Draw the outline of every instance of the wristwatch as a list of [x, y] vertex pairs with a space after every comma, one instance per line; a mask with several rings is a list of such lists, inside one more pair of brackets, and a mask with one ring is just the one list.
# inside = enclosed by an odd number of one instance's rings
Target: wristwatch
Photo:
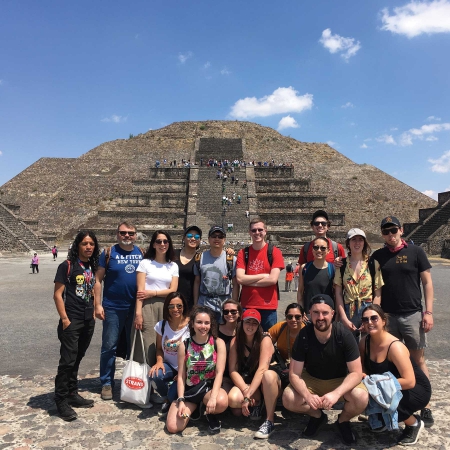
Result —
[[244, 398], [242, 403], [250, 403], [251, 400], [249, 399], [251, 398], [245, 397]]
[[185, 398], [183, 397], [179, 397], [176, 401], [178, 405], [180, 402], [185, 402]]

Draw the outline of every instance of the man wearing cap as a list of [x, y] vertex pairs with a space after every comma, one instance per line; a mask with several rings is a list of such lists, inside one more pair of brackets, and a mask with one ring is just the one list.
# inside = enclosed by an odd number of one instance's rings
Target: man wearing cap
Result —
[[194, 265], [194, 273], [195, 277], [193, 297], [195, 306], [197, 304], [206, 306], [213, 310], [219, 323], [220, 323], [222, 314], [222, 305], [225, 300], [231, 298], [237, 301], [239, 297], [239, 286], [236, 280], [236, 258], [232, 256], [228, 256], [224, 250], [226, 234], [225, 230], [220, 226], [214, 226], [209, 230], [208, 237], [210, 250], [205, 251], [196, 257], [196, 261]]
[[[143, 256], [140, 248], [134, 245], [137, 235], [135, 226], [129, 222], [123, 221], [118, 225], [116, 237], [117, 244], [104, 250], [100, 256], [98, 269], [96, 273], [96, 282], [94, 286], [95, 314], [97, 318], [103, 321], [102, 342], [100, 360], [100, 380], [102, 385], [101, 398], [105, 400], [112, 400], [112, 390], [114, 383], [116, 352], [121, 334], [125, 328], [127, 345], [127, 355], [129, 355], [130, 347], [130, 337], [133, 321], [137, 290], [136, 277], [136, 269]], [[103, 299], [100, 304], [103, 280], [104, 280]]]
[[[315, 237], [323, 237], [327, 239], [329, 244], [328, 247], [330, 250], [326, 256], [326, 261], [332, 263], [334, 262], [336, 258], [345, 258], [346, 254], [342, 245], [326, 237], [326, 235], [331, 225], [327, 213], [323, 210], [317, 210], [313, 215], [310, 224]], [[302, 248], [300, 252], [298, 261], [301, 266], [306, 263], [314, 260], [311, 243], [307, 242]]]
[[328, 422], [328, 416], [322, 410], [329, 410], [339, 401], [345, 401], [345, 405], [336, 423], [343, 442], [348, 446], [357, 442], [350, 425], [350, 420], [365, 410], [368, 402], [368, 393], [362, 382], [362, 369], [358, 346], [351, 332], [340, 323], [332, 322], [334, 314], [334, 302], [328, 295], [318, 294], [311, 299], [310, 313], [312, 322], [302, 329], [299, 333], [294, 344], [289, 371], [290, 384], [283, 392], [283, 404], [288, 410], [299, 413], [308, 414], [310, 418], [308, 424], [302, 433], [304, 437], [311, 438], [316, 435], [320, 427]]
[[[381, 294], [381, 302], [375, 300], [389, 316], [388, 327], [389, 332], [404, 342], [413, 358], [420, 368], [429, 378], [429, 374], [424, 355], [424, 349], [427, 345], [426, 335], [433, 327], [433, 299], [434, 293], [430, 269], [431, 265], [422, 247], [408, 244], [402, 239], [403, 229], [398, 218], [394, 216], [388, 216], [381, 221], [381, 232], [386, 246], [374, 252], [372, 258], [380, 264], [384, 284]], [[426, 427], [430, 427], [434, 422], [430, 408], [424, 408], [421, 412], [421, 418], [424, 422]], [[422, 284], [425, 303], [425, 310], [423, 310], [422, 301], [421, 282]]]
[[240, 250], [237, 259], [236, 271], [237, 279], [242, 287], [242, 291], [240, 299], [241, 304], [244, 309], [251, 308], [258, 310], [262, 317], [261, 325], [264, 331], [268, 331], [270, 327], [277, 323], [278, 293], [278, 279], [280, 271], [284, 269], [284, 261], [282, 253], [277, 247], [271, 246], [265, 242], [265, 237], [267, 233], [266, 224], [259, 218], [255, 218], [250, 221], [249, 229], [252, 242], [250, 246]]

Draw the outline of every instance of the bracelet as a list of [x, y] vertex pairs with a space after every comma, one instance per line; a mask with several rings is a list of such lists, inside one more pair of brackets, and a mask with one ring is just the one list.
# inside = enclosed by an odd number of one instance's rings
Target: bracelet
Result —
[[242, 402], [243, 404], [246, 403], [250, 403], [250, 398], [246, 397], [245, 396]]
[[185, 398], [184, 397], [180, 397], [176, 400], [177, 404], [178, 404], [182, 402], [185, 402]]
[[433, 315], [433, 313], [429, 311], [425, 311], [424, 314], [429, 315]]

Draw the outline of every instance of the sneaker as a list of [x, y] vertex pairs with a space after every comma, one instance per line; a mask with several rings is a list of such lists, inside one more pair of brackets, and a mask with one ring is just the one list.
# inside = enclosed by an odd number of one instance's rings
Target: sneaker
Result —
[[65, 421], [71, 421], [77, 419], [77, 414], [71, 407], [68, 403], [67, 400], [61, 400], [63, 401], [56, 402], [57, 409], [59, 417]]
[[172, 405], [168, 402], [164, 402], [166, 403], [163, 403], [159, 412], [158, 411], [158, 416], [161, 417], [165, 417], [167, 414], [170, 408], [170, 405]]
[[161, 396], [157, 391], [153, 391], [150, 397], [150, 401], [156, 404], [161, 404], [166, 403], [167, 399], [167, 397], [165, 396]]
[[349, 421], [339, 423], [339, 415], [338, 417], [338, 421], [337, 419], [336, 424], [340, 432], [342, 442], [347, 445], [351, 445], [356, 443], [356, 438], [354, 434], [351, 429], [351, 426]]
[[102, 387], [101, 396], [102, 399], [105, 400], [112, 400], [113, 396], [112, 395], [112, 388], [110, 385], [106, 385]]
[[76, 392], [72, 394], [67, 398], [68, 405], [79, 408], [89, 408], [94, 406], [94, 400], [88, 399], [86, 399], [81, 396]]
[[403, 432], [398, 441], [398, 445], [415, 445], [419, 438], [421, 432], [424, 427], [424, 423], [421, 419], [419, 415], [414, 415], [418, 422], [417, 426], [414, 427], [405, 425]]
[[421, 410], [420, 417], [423, 422], [425, 427], [427, 428], [431, 427], [434, 423], [434, 419], [432, 413], [432, 412], [429, 408], [425, 408]]
[[321, 416], [320, 418], [316, 418], [311, 416], [307, 425], [302, 434], [304, 437], [311, 438], [315, 436], [318, 432], [321, 426], [322, 426], [328, 422], [328, 417], [322, 410], [321, 412]]
[[251, 420], [260, 420], [262, 417], [262, 411], [264, 404], [264, 403], [262, 400], [259, 405], [256, 405], [251, 408], [250, 417]]
[[221, 422], [220, 422], [215, 414], [205, 414], [205, 416], [207, 420], [209, 425], [209, 429], [211, 433], [219, 433], [221, 428]]
[[267, 439], [274, 431], [275, 430], [274, 423], [266, 419], [255, 434], [254, 437], [260, 439]]

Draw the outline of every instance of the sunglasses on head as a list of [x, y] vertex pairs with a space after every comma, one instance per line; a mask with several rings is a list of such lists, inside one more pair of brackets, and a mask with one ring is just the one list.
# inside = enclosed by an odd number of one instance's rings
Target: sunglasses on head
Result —
[[374, 322], [372, 323], [377, 323], [379, 319], [379, 316], [377, 315], [373, 315], [368, 317], [369, 316], [362, 317], [362, 323], [369, 323], [369, 321]]
[[231, 310], [225, 310], [223, 311], [223, 315], [227, 315], [231, 314], [232, 315], [236, 315], [238, 311], [239, 310], [233, 309], [229, 309]]
[[313, 246], [313, 250], [318, 251], [318, 250], [322, 251], [326, 251], [328, 248], [324, 246], [314, 245]]
[[137, 233], [133, 231], [119, 231], [118, 233], [122, 236], [127, 236], [125, 235], [133, 236]]
[[397, 234], [397, 233], [399, 230], [399, 228], [395, 227], [396, 228], [381, 229], [382, 235], [384, 235], [386, 236], [390, 234]]
[[170, 242], [166, 239], [157, 239], [156, 238], [155, 243], [161, 245], [159, 244], [164, 244], [164, 245], [169, 243]]
[[286, 316], [287, 320], [292, 320], [294, 317], [296, 321], [299, 321], [301, 319], [301, 315], [299, 314], [287, 314]]
[[265, 230], [260, 228], [259, 228], [256, 228], [249, 230], [253, 233], [259, 232], [263, 232]]
[[183, 304], [169, 304], [168, 307], [169, 310], [175, 309], [175, 308], [179, 310], [183, 309]]
[[327, 222], [325, 221], [315, 221], [314, 220], [313, 225], [316, 226], [322, 225], [323, 227], [327, 226]]
[[200, 239], [200, 235], [199, 234], [195, 234], [195, 235], [191, 233], [189, 233], [185, 235], [188, 239], [192, 239], [193, 238], [197, 240], [199, 240]]

